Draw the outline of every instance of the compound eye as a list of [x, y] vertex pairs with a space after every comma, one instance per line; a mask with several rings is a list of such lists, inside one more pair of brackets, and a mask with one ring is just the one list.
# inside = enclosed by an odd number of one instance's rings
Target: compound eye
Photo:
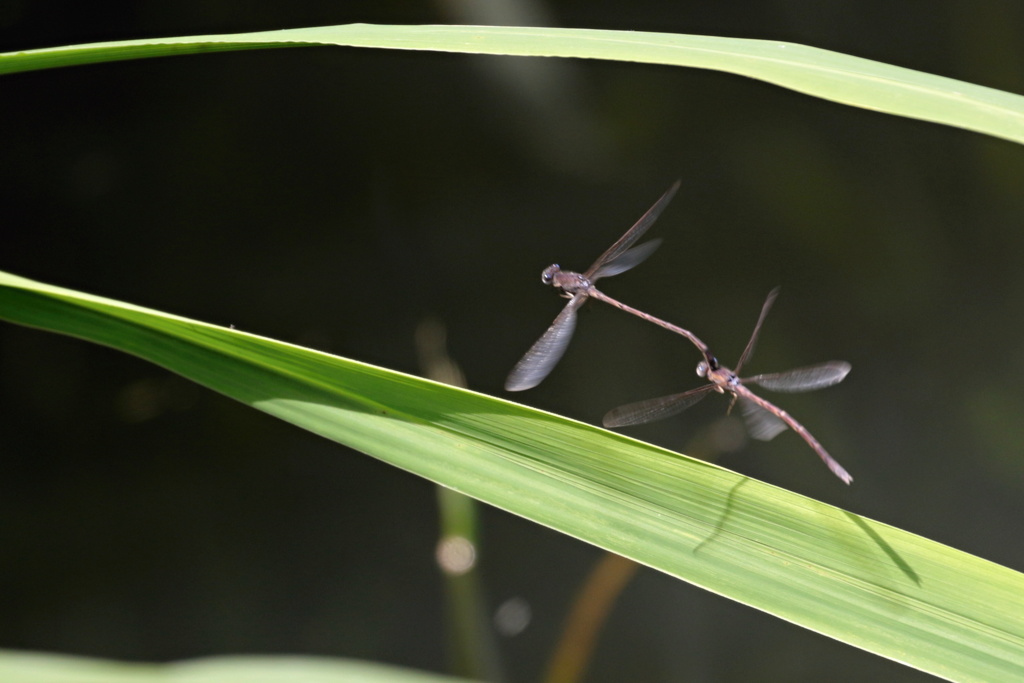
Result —
[[707, 361], [700, 361], [696, 368], [696, 373], [698, 376], [703, 378], [707, 376], [708, 369], [709, 369]]
[[550, 285], [552, 284], [555, 273], [560, 272], [560, 266], [557, 264], [553, 264], [546, 268], [542, 273], [541, 279], [543, 284]]

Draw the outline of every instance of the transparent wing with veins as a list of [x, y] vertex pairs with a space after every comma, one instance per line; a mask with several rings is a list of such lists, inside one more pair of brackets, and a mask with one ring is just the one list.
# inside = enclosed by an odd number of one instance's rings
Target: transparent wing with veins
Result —
[[782, 372], [756, 375], [742, 379], [743, 384], [755, 384], [771, 391], [796, 393], [824, 388], [841, 382], [851, 370], [851, 365], [844, 361], [833, 361]]
[[547, 330], [526, 353], [511, 371], [505, 383], [505, 389], [509, 391], [521, 391], [535, 387], [548, 375], [564, 354], [574, 332], [577, 317], [576, 311], [586, 300], [586, 295], [576, 295], [570, 300]]
[[613, 276], [628, 271], [648, 258], [661, 244], [662, 239], [654, 239], [627, 250], [616, 258], [598, 267], [588, 279], [593, 283], [600, 278]]
[[764, 441], [768, 441], [787, 429], [785, 422], [772, 413], [762, 408], [751, 401], [744, 399], [739, 399], [739, 405], [749, 434], [752, 438]]
[[678, 179], [662, 196], [631, 228], [600, 256], [584, 274], [590, 280], [623, 272], [638, 264], [657, 248], [657, 244], [650, 248], [648, 252], [624, 268], [608, 270], [598, 275], [604, 266], [610, 266], [632, 246], [653, 224], [676, 193], [681, 185]]
[[714, 390], [714, 385], [708, 384], [686, 392], [633, 403], [618, 407], [608, 412], [603, 419], [603, 425], [608, 428], [612, 428], [647, 423], [671, 417], [685, 410], [702, 399]]
[[739, 374], [743, 365], [751, 357], [756, 345], [760, 330], [766, 317], [779, 293], [780, 288], [776, 286], [769, 294], [763, 306], [758, 320], [750, 338], [734, 369], [735, 374]]

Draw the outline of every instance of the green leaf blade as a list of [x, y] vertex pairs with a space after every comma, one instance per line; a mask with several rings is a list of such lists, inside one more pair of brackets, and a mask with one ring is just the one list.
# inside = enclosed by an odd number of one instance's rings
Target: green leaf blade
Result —
[[75, 656], [0, 650], [0, 679], [7, 683], [281, 683], [299, 680], [303, 683], [458, 683], [464, 679], [374, 663], [347, 659], [305, 656], [232, 656], [212, 657], [161, 664], [130, 663]]
[[1021, 143], [1024, 139], [1024, 96], [804, 45], [774, 41], [660, 33], [537, 27], [450, 26], [390, 26], [352, 24], [251, 33], [108, 42], [0, 54], [0, 74], [99, 62], [224, 51], [319, 45], [516, 56], [599, 59], [717, 70], [756, 79], [841, 104], [957, 127]]
[[87, 339], [132, 353], [276, 416], [453, 489], [815, 631], [943, 677], [958, 680], [1019, 680], [1024, 674], [1024, 575], [934, 542], [720, 468], [594, 427], [491, 397], [243, 333], [2, 274], [0, 278], [0, 318]]

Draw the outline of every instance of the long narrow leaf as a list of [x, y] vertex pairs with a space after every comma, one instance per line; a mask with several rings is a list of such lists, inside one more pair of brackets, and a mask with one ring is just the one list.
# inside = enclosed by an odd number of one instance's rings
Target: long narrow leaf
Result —
[[5, 683], [283, 683], [297, 681], [304, 683], [457, 683], [466, 679], [446, 676], [368, 662], [336, 658], [301, 656], [252, 656], [214, 657], [162, 664], [128, 663], [83, 657], [0, 650], [0, 679]]
[[240, 332], [43, 284], [0, 273], [0, 319], [79, 337], [135, 354], [254, 407], [458, 491], [823, 634], [935, 674], [957, 680], [1024, 680], [1024, 575], [917, 536], [708, 464], [585, 424], [487, 396]]
[[951, 79], [807, 46], [774, 41], [642, 32], [526, 27], [426, 26], [386, 26], [354, 24], [348, 25], [236, 34], [122, 41], [60, 47], [0, 54], [0, 74], [89, 63], [206, 52], [312, 45], [329, 45], [523, 56], [592, 58], [713, 69], [751, 77], [835, 102], [958, 127], [1024, 143], [1024, 97]]

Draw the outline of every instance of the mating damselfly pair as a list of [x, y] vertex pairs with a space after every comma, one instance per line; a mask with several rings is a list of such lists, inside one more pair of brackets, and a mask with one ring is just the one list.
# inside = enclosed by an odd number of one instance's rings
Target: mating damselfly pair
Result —
[[832, 361], [786, 371], [741, 378], [738, 374], [753, 352], [761, 327], [778, 293], [778, 287], [769, 293], [750, 338], [734, 369], [721, 365], [705, 343], [692, 332], [622, 303], [598, 290], [594, 284], [598, 279], [623, 273], [644, 261], [660, 244], [660, 239], [633, 246], [651, 226], [674, 196], [680, 185], [678, 180], [629, 230], [582, 273], [563, 270], [556, 263], [543, 270], [542, 281], [559, 289], [569, 301], [547, 330], [514, 367], [504, 385], [508, 391], [532, 389], [545, 379], [564, 354], [575, 329], [578, 309], [590, 298], [597, 299], [682, 336], [694, 345], [703, 358], [697, 365], [697, 374], [709, 383], [684, 392], [624, 405], [609, 411], [602, 421], [605, 427], [619, 427], [656, 421], [677, 414], [714, 392], [731, 395], [730, 409], [738, 402], [752, 437], [763, 440], [770, 440], [788, 427], [801, 436], [837, 477], [849, 484], [853, 479], [845, 470], [803, 426], [785, 411], [754, 393], [747, 385], [755, 385], [778, 392], [803, 392], [827, 387], [842, 381], [851, 369], [850, 364], [842, 361]]

